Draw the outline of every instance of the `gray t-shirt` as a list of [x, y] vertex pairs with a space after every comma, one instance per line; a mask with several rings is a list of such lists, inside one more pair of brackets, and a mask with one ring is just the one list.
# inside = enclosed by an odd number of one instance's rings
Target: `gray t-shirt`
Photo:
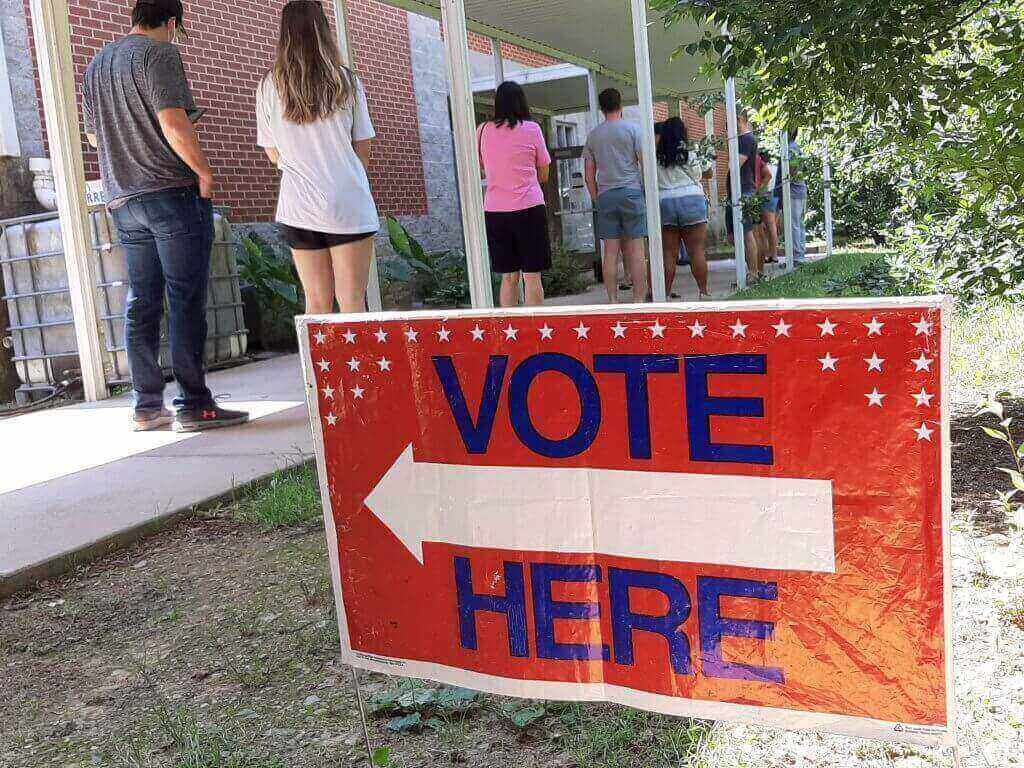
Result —
[[170, 108], [195, 110], [195, 103], [187, 82], [179, 52], [173, 44], [155, 41], [144, 35], [131, 34], [107, 45], [93, 58], [86, 71], [83, 88], [83, 99], [86, 130], [97, 136], [100, 171], [108, 205], [116, 207], [141, 194], [196, 184], [196, 176], [172, 149], [163, 134], [157, 118], [159, 111]]
[[583, 153], [584, 159], [590, 159], [596, 164], [596, 178], [599, 195], [611, 189], [626, 188], [642, 188], [642, 172], [638, 158], [641, 153], [642, 139], [639, 127], [622, 119], [607, 120], [590, 132]]

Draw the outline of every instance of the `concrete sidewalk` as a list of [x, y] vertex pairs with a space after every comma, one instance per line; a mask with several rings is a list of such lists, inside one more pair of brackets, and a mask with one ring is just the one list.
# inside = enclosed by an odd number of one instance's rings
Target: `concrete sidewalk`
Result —
[[131, 404], [127, 395], [99, 403], [77, 405], [0, 420], [0, 596], [31, 582], [61, 572], [78, 559], [108, 551], [181, 513], [289, 465], [312, 458], [312, 443], [305, 405], [304, 385], [297, 356], [284, 356], [215, 373], [210, 376], [210, 388], [225, 406], [250, 411], [254, 421], [240, 427], [193, 434], [177, 434], [172, 432], [136, 433], [130, 431]]

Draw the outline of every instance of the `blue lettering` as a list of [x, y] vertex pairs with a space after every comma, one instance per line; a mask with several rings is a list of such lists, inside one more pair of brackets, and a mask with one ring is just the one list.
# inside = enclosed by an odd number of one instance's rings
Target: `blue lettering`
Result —
[[653, 373], [677, 373], [679, 369], [678, 357], [674, 355], [621, 355], [595, 355], [594, 360], [594, 371], [601, 373], [621, 373], [625, 375], [627, 417], [629, 435], [630, 458], [651, 459], [650, 415], [648, 385], [648, 374]]
[[[599, 432], [601, 420], [601, 404], [596, 382], [587, 368], [577, 360], [567, 355], [556, 353], [545, 353], [535, 355], [523, 361], [516, 369], [511, 378], [509, 388], [509, 414], [512, 427], [522, 443], [536, 454], [551, 458], [566, 458], [578, 455], [590, 447]], [[533, 423], [528, 407], [528, 396], [531, 385], [537, 376], [548, 371], [560, 373], [569, 378], [577, 390], [581, 411], [579, 424], [573, 434], [561, 440], [551, 440], [540, 434]]]
[[597, 565], [531, 564], [531, 582], [533, 595], [537, 656], [541, 658], [563, 660], [608, 660], [611, 656], [607, 645], [597, 646], [586, 644], [556, 642], [554, 635], [554, 623], [555, 619], [596, 620], [600, 618], [600, 608], [597, 602], [582, 603], [555, 601], [551, 595], [552, 582], [592, 583], [601, 581], [601, 571]]
[[[616, 664], [632, 665], [634, 661], [633, 631], [643, 631], [663, 636], [668, 644], [669, 655], [673, 670], [678, 675], [692, 675], [690, 641], [681, 628], [690, 615], [692, 604], [689, 594], [682, 583], [670, 575], [626, 569], [609, 568], [609, 592]], [[667, 612], [662, 616], [634, 613], [630, 606], [630, 588], [654, 590], [663, 593], [670, 603]]]
[[701, 649], [702, 671], [708, 677], [783, 684], [786, 678], [782, 669], [724, 661], [722, 654], [721, 641], [723, 636], [750, 638], [765, 640], [773, 638], [774, 623], [766, 621], [722, 618], [720, 596], [729, 596], [777, 601], [777, 583], [713, 577], [698, 577], [697, 584]]
[[685, 377], [688, 432], [691, 460], [698, 461], [732, 462], [770, 465], [774, 462], [772, 446], [712, 443], [710, 419], [712, 415], [764, 418], [764, 402], [762, 398], [714, 397], [709, 396], [708, 374], [766, 374], [766, 355], [728, 355], [685, 356]]
[[497, 408], [508, 362], [508, 356], [490, 356], [476, 423], [472, 420], [458, 376], [450, 356], [438, 356], [433, 358], [434, 367], [444, 390], [453, 417], [467, 452], [471, 454], [485, 454], [490, 441]]
[[509, 653], [514, 657], [525, 657], [529, 656], [525, 602], [525, 588], [524, 569], [522, 563], [508, 562], [504, 563], [505, 596], [479, 595], [473, 591], [470, 560], [463, 557], [455, 557], [454, 561], [458, 608], [460, 621], [460, 642], [463, 647], [470, 650], [477, 650], [477, 633], [475, 617], [476, 612], [481, 611], [504, 614], [507, 620]]

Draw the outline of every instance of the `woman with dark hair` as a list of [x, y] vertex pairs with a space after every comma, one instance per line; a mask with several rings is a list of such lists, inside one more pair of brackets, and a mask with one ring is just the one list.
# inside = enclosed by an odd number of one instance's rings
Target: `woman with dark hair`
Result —
[[685, 245], [692, 273], [698, 287], [700, 299], [708, 296], [708, 269], [705, 254], [705, 245], [708, 217], [708, 204], [701, 180], [710, 177], [711, 163], [702, 163], [690, 145], [685, 123], [678, 117], [672, 117], [661, 123], [656, 132], [658, 141], [657, 152], [664, 267], [666, 283], [666, 294], [672, 298], [680, 298], [672, 290], [681, 243]]
[[518, 84], [509, 81], [501, 84], [496, 90], [493, 120], [482, 124], [477, 131], [481, 168], [486, 179], [485, 214], [488, 245], [493, 271], [502, 275], [500, 301], [502, 307], [519, 306], [519, 287], [521, 274], [525, 285], [525, 305], [542, 305], [544, 297], [541, 273], [552, 265], [544, 194], [540, 186], [548, 180], [551, 159], [539, 124], [533, 121], [524, 92]]
[[276, 61], [257, 89], [257, 142], [282, 173], [276, 218], [281, 238], [290, 246], [306, 299], [306, 312], [315, 314], [331, 312], [336, 298], [341, 312], [362, 312], [365, 308], [365, 295], [374, 249], [373, 236], [379, 228], [379, 218], [369, 185], [367, 170], [374, 133], [363, 88], [355, 74], [343, 64], [337, 43], [320, 3], [313, 0], [292, 0], [283, 7]]

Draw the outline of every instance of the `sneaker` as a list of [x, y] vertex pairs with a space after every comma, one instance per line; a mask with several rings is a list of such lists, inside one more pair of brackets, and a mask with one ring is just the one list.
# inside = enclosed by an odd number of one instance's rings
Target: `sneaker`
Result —
[[175, 432], [195, 432], [233, 426], [248, 422], [249, 416], [248, 412], [228, 410], [213, 404], [213, 406], [201, 409], [179, 411], [175, 418], [173, 426]]
[[134, 432], [141, 432], [158, 430], [166, 428], [172, 424], [173, 416], [171, 412], [165, 408], [161, 408], [158, 410], [136, 410], [133, 415], [132, 423]]

